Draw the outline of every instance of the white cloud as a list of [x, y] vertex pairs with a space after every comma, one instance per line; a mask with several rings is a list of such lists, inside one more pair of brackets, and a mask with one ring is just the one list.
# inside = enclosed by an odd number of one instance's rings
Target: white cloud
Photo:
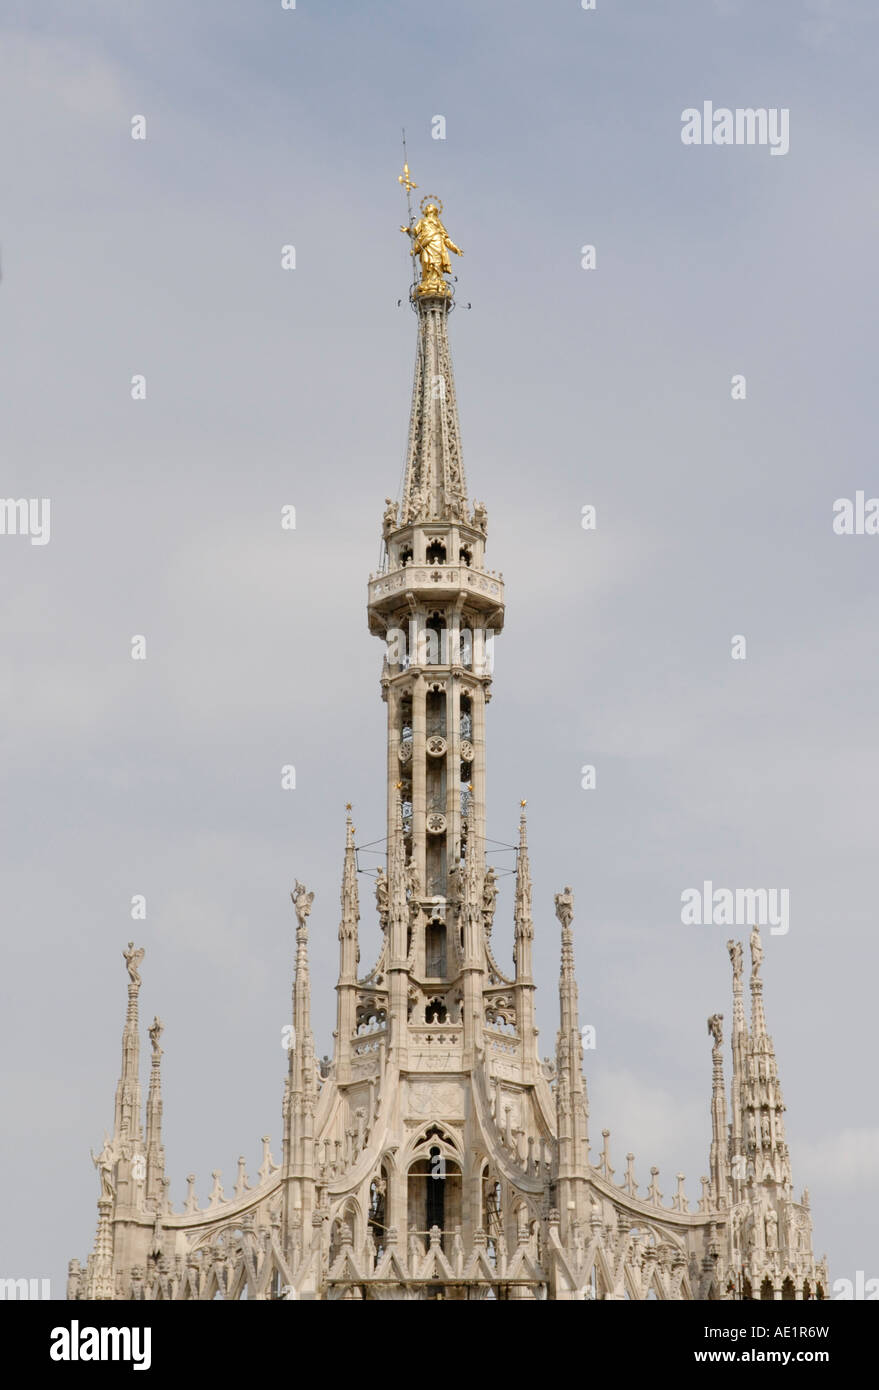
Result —
[[660, 1188], [667, 1206], [676, 1189], [675, 1175], [687, 1161], [704, 1151], [698, 1173], [687, 1172], [686, 1190], [692, 1205], [700, 1194], [698, 1178], [705, 1170], [709, 1141], [707, 1100], [700, 1103], [690, 1094], [676, 1094], [626, 1069], [610, 1067], [596, 1067], [594, 1076], [589, 1079], [590, 1149], [593, 1164], [597, 1164], [602, 1147], [602, 1128], [611, 1129], [610, 1150], [615, 1183], [621, 1184], [625, 1172], [627, 1151], [635, 1152], [635, 1171], [642, 1196], [649, 1184], [651, 1166], [660, 1166]]

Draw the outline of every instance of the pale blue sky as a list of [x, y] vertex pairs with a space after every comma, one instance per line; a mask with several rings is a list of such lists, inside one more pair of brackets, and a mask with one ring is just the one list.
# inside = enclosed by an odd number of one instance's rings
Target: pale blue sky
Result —
[[[239, 1152], [255, 1174], [266, 1131], [277, 1157], [293, 948], [289, 887], [296, 874], [313, 888], [312, 971], [317, 1052], [331, 1049], [344, 805], [350, 798], [361, 842], [383, 834], [384, 763], [379, 644], [366, 633], [366, 576], [376, 566], [383, 499], [400, 480], [416, 327], [408, 307], [399, 132], [405, 123], [414, 179], [443, 198], [449, 234], [464, 248], [452, 339], [469, 490], [490, 509], [488, 564], [505, 572], [508, 606], [488, 720], [489, 835], [511, 842], [522, 795], [529, 799], [542, 1050], [551, 1052], [557, 1024], [558, 931], [551, 896], [573, 885], [582, 1020], [597, 1026], [598, 1048], [586, 1056], [594, 1152], [607, 1125], [618, 1175], [631, 1148], [642, 1184], [656, 1162], [667, 1199], [680, 1169], [695, 1201], [709, 1145], [710, 1012], [731, 1013], [725, 927], [682, 928], [680, 892], [701, 882], [790, 888], [791, 932], [766, 940], [766, 1002], [785, 1094], [795, 1185], [811, 1187], [817, 1251], [829, 1253], [832, 1277], [878, 1274], [874, 1182], [879, 1156], [873, 1063], [876, 968], [876, 538], [833, 536], [833, 499], [879, 489], [875, 460], [876, 10], [869, 3], [809, 3], [565, 4], [323, 5], [46, 3], [5, 18], [0, 32], [2, 495], [52, 497], [51, 544], [1, 537], [4, 1033], [2, 1168], [8, 1191], [1, 1276], [64, 1278], [68, 1257], [90, 1251], [98, 1183], [87, 1154], [111, 1124], [127, 980], [120, 952], [132, 935], [145, 945], [142, 1021], [164, 1018], [165, 1140], [175, 1205], [192, 1170], [204, 1201], [216, 1166], [232, 1186]], [[708, 98], [716, 105], [789, 107], [791, 152], [682, 146], [680, 112]], [[378, 947], [370, 881], [363, 880], [363, 961]], [[505, 890], [494, 938], [509, 960], [511, 900]], [[729, 660], [732, 634], [748, 636], [748, 662]], [[131, 634], [147, 635], [147, 662], [129, 660]], [[279, 791], [281, 764], [297, 765], [297, 791]], [[131, 923], [127, 904], [146, 893], [147, 923]], [[598, 531], [580, 529], [582, 503], [598, 506]], [[748, 400], [730, 401], [730, 377], [745, 372]], [[297, 532], [280, 531], [282, 504], [297, 505]], [[133, 373], [147, 375], [147, 401], [129, 399]], [[582, 244], [597, 245], [597, 271], [580, 270]], [[147, 116], [147, 141], [128, 138], [133, 114]], [[296, 272], [278, 268], [283, 244], [296, 244]], [[598, 766], [597, 790], [579, 789], [585, 762]], [[446, 116], [446, 141], [430, 139], [433, 115]]]

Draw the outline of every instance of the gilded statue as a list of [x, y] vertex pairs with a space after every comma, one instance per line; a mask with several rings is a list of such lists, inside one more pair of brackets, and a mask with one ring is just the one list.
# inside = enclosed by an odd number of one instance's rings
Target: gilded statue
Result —
[[415, 293], [419, 296], [434, 295], [447, 296], [452, 293], [442, 276], [451, 272], [450, 251], [462, 256], [463, 251], [451, 241], [440, 218], [441, 205], [423, 199], [421, 205], [423, 216], [414, 226], [401, 226], [400, 230], [412, 238], [413, 243], [410, 255], [419, 254], [421, 267], [421, 280]]

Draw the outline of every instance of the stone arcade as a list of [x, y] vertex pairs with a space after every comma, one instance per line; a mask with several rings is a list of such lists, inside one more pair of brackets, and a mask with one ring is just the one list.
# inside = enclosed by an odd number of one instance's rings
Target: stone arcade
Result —
[[[750, 1027], [745, 1016], [742, 944], [728, 942], [732, 971], [732, 1080], [729, 1110], [723, 1073], [721, 1015], [709, 1018], [712, 1074], [710, 1155], [697, 1210], [690, 1210], [682, 1176], [665, 1203], [654, 1166], [640, 1188], [632, 1153], [617, 1181], [605, 1129], [601, 1151], [591, 1157], [573, 945], [573, 898], [568, 888], [554, 898], [561, 938], [560, 1021], [553, 1060], [538, 1057], [532, 964], [535, 930], [524, 802], [520, 821], [516, 870], [512, 974], [497, 963], [490, 945], [497, 887], [485, 854], [485, 715], [492, 677], [476, 646], [451, 641], [386, 652], [380, 687], [387, 706], [387, 865], [378, 871], [375, 890], [382, 945], [375, 965], [358, 975], [360, 910], [354, 828], [348, 815], [342, 880], [337, 1018], [333, 1059], [317, 1062], [310, 1023], [308, 924], [314, 895], [297, 881], [295, 976], [280, 1163], [264, 1137], [262, 1166], [251, 1186], [241, 1159], [233, 1193], [225, 1197], [217, 1170], [206, 1208], [198, 1207], [193, 1176], [181, 1212], [170, 1205], [161, 1130], [161, 1023], [153, 1022], [145, 1124], [140, 1101], [138, 1003], [142, 950], [127, 950], [128, 1000], [113, 1131], [95, 1162], [101, 1179], [96, 1240], [85, 1267], [69, 1263], [70, 1299], [813, 1299], [827, 1296], [827, 1268], [813, 1257], [808, 1194], [795, 1200], [775, 1055], [764, 1019], [759, 931], [751, 932]], [[431, 222], [408, 228], [421, 255], [422, 275], [411, 296], [418, 323], [414, 393], [402, 500], [388, 502], [383, 519], [384, 563], [368, 588], [369, 630], [387, 643], [392, 632], [457, 633], [504, 627], [502, 577], [485, 567], [487, 509], [468, 503], [447, 329], [452, 300], [444, 228], [432, 203]], [[550, 948], [546, 920], [539, 929], [542, 951]]]

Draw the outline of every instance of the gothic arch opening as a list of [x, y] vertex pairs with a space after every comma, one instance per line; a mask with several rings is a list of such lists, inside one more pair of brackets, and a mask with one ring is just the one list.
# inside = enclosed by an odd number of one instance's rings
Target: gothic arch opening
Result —
[[487, 1252], [492, 1265], [496, 1260], [498, 1238], [502, 1235], [504, 1218], [502, 1187], [495, 1175], [491, 1172], [487, 1162], [483, 1169], [481, 1184], [481, 1225], [487, 1235]]
[[426, 697], [426, 731], [428, 736], [435, 736], [446, 737], [446, 697], [445, 692], [438, 684], [428, 691]]
[[470, 696], [463, 692], [460, 698], [460, 727], [461, 737], [468, 740], [472, 738], [472, 704]]
[[[425, 932], [425, 975], [430, 978], [445, 978], [447, 966], [447, 940], [445, 923], [433, 919], [427, 925]], [[428, 1022], [433, 1021], [428, 1018]]]
[[387, 1218], [390, 1205], [390, 1180], [387, 1165], [383, 1163], [370, 1185], [369, 1195], [368, 1228], [377, 1261], [381, 1259], [386, 1247]]
[[441, 1233], [441, 1246], [445, 1255], [449, 1254], [454, 1233], [462, 1225], [462, 1175], [460, 1165], [450, 1156], [438, 1130], [434, 1129], [428, 1137], [437, 1136], [441, 1142], [432, 1142], [410, 1165], [407, 1176], [407, 1218], [409, 1235], [416, 1237], [422, 1249], [427, 1250], [432, 1227], [438, 1227]]
[[329, 1255], [329, 1268], [331, 1269], [342, 1250], [345, 1240], [349, 1238], [353, 1246], [358, 1245], [362, 1230], [360, 1223], [360, 1212], [355, 1200], [349, 1199], [342, 1210], [338, 1213], [331, 1223]]
[[439, 612], [433, 612], [425, 623], [423, 644], [424, 648], [424, 654], [423, 661], [419, 664], [430, 665], [437, 665], [441, 663], [443, 658], [443, 645], [445, 629], [445, 619], [443, 614]]

